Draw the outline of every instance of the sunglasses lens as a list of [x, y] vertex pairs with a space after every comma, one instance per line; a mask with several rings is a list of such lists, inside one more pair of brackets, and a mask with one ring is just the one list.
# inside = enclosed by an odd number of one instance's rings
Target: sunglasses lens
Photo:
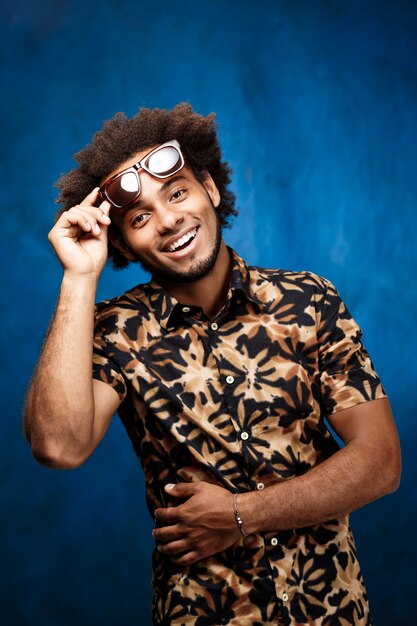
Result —
[[146, 162], [146, 168], [155, 175], [167, 177], [181, 168], [183, 164], [181, 156], [179, 152], [176, 148], [169, 146], [162, 148], [151, 155]]
[[138, 196], [139, 190], [139, 179], [135, 172], [130, 171], [125, 173], [110, 184], [107, 189], [107, 193], [108, 197], [113, 204], [119, 207], [123, 207], [133, 201]]
[[130, 168], [115, 179], [106, 186], [106, 194], [109, 201], [116, 207], [121, 208], [126, 206], [133, 202], [140, 194], [140, 180], [136, 169], [141, 167], [154, 176], [161, 178], [167, 178], [180, 170], [184, 165], [184, 160], [180, 151], [175, 145], [165, 145], [156, 150], [133, 167]]

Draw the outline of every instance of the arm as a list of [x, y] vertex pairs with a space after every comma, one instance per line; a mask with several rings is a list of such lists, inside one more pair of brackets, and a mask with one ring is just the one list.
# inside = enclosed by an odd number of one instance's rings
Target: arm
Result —
[[248, 532], [269, 531], [309, 526], [319, 524], [333, 518], [337, 518], [349, 513], [382, 496], [395, 490], [399, 484], [401, 469], [400, 447], [397, 432], [392, 416], [388, 400], [384, 398], [363, 403], [336, 413], [328, 420], [346, 445], [334, 455], [302, 476], [278, 484], [263, 492], [249, 493], [239, 497], [239, 507]]
[[62, 214], [48, 236], [64, 269], [64, 274], [56, 311], [28, 393], [24, 415], [25, 434], [31, 445], [34, 456], [40, 463], [57, 468], [68, 468], [78, 466], [90, 455], [104, 435], [119, 403], [118, 394], [110, 387], [99, 381], [92, 381], [92, 370], [94, 302], [98, 280], [107, 258], [107, 228], [110, 221], [108, 214], [111, 205], [104, 201], [99, 208], [93, 206], [98, 195], [95, 189], [81, 204]]
[[[238, 508], [247, 533], [303, 527], [322, 523], [330, 519], [340, 517], [396, 489], [399, 483], [401, 463], [399, 443], [388, 400], [379, 399], [357, 405], [334, 414], [329, 421], [347, 445], [330, 458], [301, 476], [277, 484], [263, 491], [254, 491], [239, 495]], [[168, 526], [154, 530], [154, 537], [163, 543], [158, 547], [164, 552], [175, 555], [184, 553], [177, 558], [177, 562], [188, 565], [233, 544], [240, 536], [233, 513], [233, 495], [223, 488], [205, 483], [180, 483], [169, 490], [170, 495], [189, 499], [178, 507], [156, 510], [156, 518]]]

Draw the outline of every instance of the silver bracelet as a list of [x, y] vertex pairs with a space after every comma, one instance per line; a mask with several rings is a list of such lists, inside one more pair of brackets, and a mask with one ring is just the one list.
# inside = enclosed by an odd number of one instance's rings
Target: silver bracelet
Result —
[[237, 525], [242, 534], [246, 537], [249, 536], [246, 532], [243, 525], [243, 522], [239, 514], [239, 512], [237, 506], [237, 499], [238, 493], [234, 493], [234, 497], [233, 502], [234, 513]]

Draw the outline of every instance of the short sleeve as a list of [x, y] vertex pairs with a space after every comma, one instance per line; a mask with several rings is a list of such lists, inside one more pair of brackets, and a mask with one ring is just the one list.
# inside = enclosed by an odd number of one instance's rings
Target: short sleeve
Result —
[[318, 331], [319, 357], [321, 395], [325, 416], [370, 400], [387, 397], [369, 356], [361, 341], [362, 333], [360, 328], [352, 317], [341, 299], [337, 290], [329, 281], [325, 281], [326, 288], [321, 307], [321, 313]]
[[117, 354], [117, 314], [99, 314], [96, 307], [93, 349], [93, 378], [101, 381], [113, 387], [118, 394], [121, 402], [124, 400], [127, 394], [127, 388], [125, 378], [118, 363]]

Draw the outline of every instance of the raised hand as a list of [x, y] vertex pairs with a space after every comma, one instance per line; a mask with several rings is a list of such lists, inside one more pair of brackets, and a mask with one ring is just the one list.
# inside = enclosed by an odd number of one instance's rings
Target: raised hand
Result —
[[174, 485], [166, 485], [165, 490], [171, 496], [182, 499], [186, 498], [185, 502], [177, 506], [157, 509], [155, 513], [156, 520], [164, 526], [153, 529], [153, 535], [161, 552], [172, 556], [174, 562], [187, 566], [221, 551], [236, 543], [242, 536], [236, 524], [233, 508], [233, 494], [222, 487], [201, 481], [197, 483], [181, 483]]
[[98, 196], [98, 188], [95, 188], [83, 201], [80, 205], [75, 206], [61, 214], [48, 236], [49, 240], [53, 247], [64, 269], [65, 273], [73, 275], [93, 275], [98, 278], [105, 264], [107, 257], [107, 230], [111, 221], [109, 215], [111, 205], [107, 200], [103, 201], [98, 208], [94, 206]]

